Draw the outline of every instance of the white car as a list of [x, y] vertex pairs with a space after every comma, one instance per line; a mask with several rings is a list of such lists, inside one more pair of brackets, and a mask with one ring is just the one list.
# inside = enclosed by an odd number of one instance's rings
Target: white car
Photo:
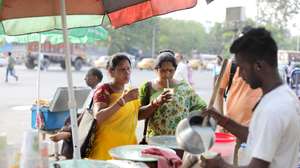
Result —
[[100, 57], [94, 61], [94, 67], [99, 68], [106, 68], [108, 62], [110, 57], [108, 56], [102, 56]]
[[[100, 57], [93, 62], [94, 67], [99, 68], [106, 68], [108, 62], [110, 58], [110, 56], [102, 56]], [[125, 55], [131, 60], [131, 63], [132, 67], [135, 67], [135, 56], [131, 55], [127, 53], [122, 53]]]

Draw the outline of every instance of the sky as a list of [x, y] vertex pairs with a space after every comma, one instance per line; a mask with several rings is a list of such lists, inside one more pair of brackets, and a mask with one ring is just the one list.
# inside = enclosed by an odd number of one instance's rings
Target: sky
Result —
[[[185, 10], [174, 12], [168, 14], [163, 16], [164, 17], [171, 17], [175, 19], [191, 20], [198, 21], [205, 25], [209, 27], [211, 25], [215, 22], [225, 22], [226, 8], [231, 7], [235, 7], [240, 6], [245, 7], [245, 14], [246, 18], [250, 18], [255, 19], [256, 15], [256, 0], [215, 0], [209, 4], [207, 5], [205, 0], [198, 0], [198, 4], [193, 8]], [[296, 34], [300, 35], [300, 24], [298, 24], [296, 28], [291, 27], [292, 34]], [[300, 19], [300, 17], [298, 14], [297, 18]]]

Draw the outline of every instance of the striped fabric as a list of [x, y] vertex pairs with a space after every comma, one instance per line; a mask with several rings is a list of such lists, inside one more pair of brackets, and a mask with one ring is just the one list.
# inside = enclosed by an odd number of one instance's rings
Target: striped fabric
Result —
[[[116, 28], [155, 16], [162, 15], [170, 12], [190, 8], [195, 6], [198, 0], [65, 0], [66, 4], [66, 8], [68, 28], [83, 27], [96, 26], [101, 25], [104, 15], [108, 15], [109, 18], [113, 27]], [[54, 29], [62, 29], [60, 14], [60, 0], [0, 0], [0, 18], [2, 26], [0, 24], [0, 34], [15, 35], [37, 32], [46, 31]]]
[[[0, 18], [2, 26], [0, 24], [0, 33], [8, 35], [15, 35], [46, 31], [54, 29], [61, 29], [62, 27], [60, 13], [60, 0], [0, 0], [0, 4], [2, 4], [0, 10]], [[95, 26], [101, 25], [104, 14], [103, 4], [98, 0], [65, 0], [66, 6], [68, 28], [84, 27]]]
[[132, 24], [132, 23], [152, 17], [161, 15], [175, 11], [181, 10], [194, 7], [197, 3], [197, 0], [148, 0], [141, 3], [122, 9], [120, 9], [114, 12], [108, 13], [108, 16], [110, 20], [113, 27], [116, 28], [126, 25]]

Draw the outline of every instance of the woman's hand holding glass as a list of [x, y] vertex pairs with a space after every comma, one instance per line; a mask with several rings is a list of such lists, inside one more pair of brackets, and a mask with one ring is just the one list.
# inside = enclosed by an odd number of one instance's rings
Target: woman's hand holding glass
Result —
[[153, 103], [159, 106], [164, 105], [162, 104], [167, 103], [171, 101], [172, 101], [172, 97], [173, 93], [169, 90], [166, 90], [160, 94], [154, 101]]
[[135, 100], [139, 98], [139, 93], [138, 88], [133, 88], [135, 89], [132, 89], [127, 92], [125, 92], [122, 98], [125, 100], [125, 104], [127, 102], [133, 101], [131, 100]]

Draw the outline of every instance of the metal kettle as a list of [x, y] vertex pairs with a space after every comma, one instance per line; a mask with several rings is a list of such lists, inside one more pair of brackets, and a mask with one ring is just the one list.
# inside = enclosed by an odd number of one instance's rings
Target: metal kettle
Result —
[[[193, 154], [200, 154], [204, 152], [210, 148], [214, 144], [215, 136], [214, 130], [209, 123], [210, 119], [207, 117], [203, 118], [200, 112], [194, 112], [193, 114], [188, 117], [180, 121], [176, 129], [176, 140], [179, 146], [185, 150], [186, 151]], [[227, 63], [228, 59], [224, 59], [219, 77], [218, 78], [214, 87], [213, 91], [208, 107], [209, 108], [213, 107], [214, 101], [215, 101], [219, 86], [225, 70]]]
[[178, 145], [186, 151], [193, 154], [200, 154], [204, 152], [206, 150], [205, 145], [208, 149], [213, 146], [215, 138], [213, 128], [209, 126], [203, 126], [202, 128], [203, 117], [201, 117], [199, 112], [196, 113], [180, 121], [176, 129], [176, 140]]

